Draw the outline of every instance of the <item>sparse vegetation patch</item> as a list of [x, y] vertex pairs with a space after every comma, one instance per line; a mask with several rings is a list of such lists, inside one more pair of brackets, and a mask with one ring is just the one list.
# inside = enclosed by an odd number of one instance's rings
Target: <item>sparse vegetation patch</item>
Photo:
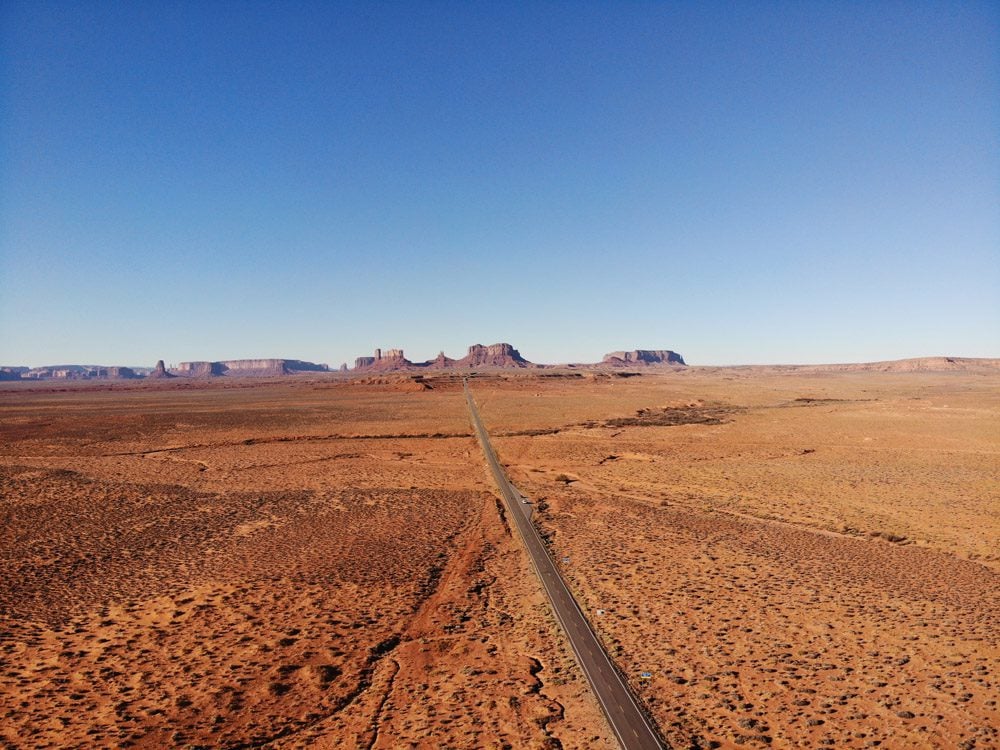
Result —
[[655, 426], [674, 426], [692, 424], [703, 424], [712, 425], [723, 424], [730, 420], [726, 418], [739, 411], [738, 407], [726, 406], [699, 406], [692, 406], [651, 408], [640, 409], [631, 417], [624, 417], [611, 419], [604, 422], [604, 427]]

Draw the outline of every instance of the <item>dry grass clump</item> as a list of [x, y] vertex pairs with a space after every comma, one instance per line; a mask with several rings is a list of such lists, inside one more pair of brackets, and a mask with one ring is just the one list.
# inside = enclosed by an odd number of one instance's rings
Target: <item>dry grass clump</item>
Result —
[[724, 423], [730, 415], [734, 414], [737, 410], [732, 407], [720, 406], [702, 406], [681, 406], [654, 408], [645, 408], [637, 410], [634, 416], [609, 419], [604, 422], [604, 426], [611, 427], [673, 426], [695, 424], [715, 425]]

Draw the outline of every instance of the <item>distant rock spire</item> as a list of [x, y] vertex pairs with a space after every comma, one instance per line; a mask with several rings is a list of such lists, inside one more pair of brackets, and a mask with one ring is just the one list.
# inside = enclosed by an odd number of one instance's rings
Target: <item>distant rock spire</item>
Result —
[[167, 371], [163, 359], [157, 361], [156, 365], [148, 377], [156, 379], [168, 378], [175, 377]]

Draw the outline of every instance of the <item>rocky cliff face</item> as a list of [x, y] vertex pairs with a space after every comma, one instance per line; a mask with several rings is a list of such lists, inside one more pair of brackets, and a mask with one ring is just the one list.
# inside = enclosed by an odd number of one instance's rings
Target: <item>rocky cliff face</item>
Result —
[[243, 376], [266, 377], [294, 374], [300, 372], [321, 372], [328, 371], [328, 366], [299, 360], [275, 359], [262, 359], [232, 360], [219, 362], [225, 374], [232, 376]]
[[360, 357], [355, 360], [355, 370], [392, 370], [405, 369], [413, 366], [413, 363], [406, 359], [402, 349], [388, 349], [384, 351], [381, 349], [376, 349], [374, 353], [374, 357]]
[[451, 358], [447, 357], [443, 351], [440, 351], [438, 357], [426, 364], [433, 369], [447, 369], [455, 366], [457, 361]]
[[532, 364], [524, 359], [514, 347], [507, 343], [498, 343], [486, 346], [476, 344], [469, 347], [467, 356], [456, 362], [456, 366], [463, 367], [484, 367], [493, 368], [526, 367]]
[[109, 379], [113, 380], [122, 379], [135, 379], [139, 377], [132, 368], [119, 366], [112, 366], [105, 368], [98, 368], [94, 377], [100, 379]]
[[274, 359], [259, 359], [232, 360], [213, 362], [181, 362], [173, 373], [185, 377], [231, 376], [236, 377], [270, 377], [294, 374], [301, 372], [324, 372], [329, 370], [326, 365], [298, 360]]
[[173, 374], [183, 377], [208, 377], [222, 375], [223, 371], [221, 363], [205, 361], [195, 361], [191, 362], [180, 362], [173, 372]]
[[633, 350], [631, 351], [619, 351], [606, 354], [601, 363], [616, 366], [673, 365], [683, 366], [686, 364], [680, 354], [670, 350]]
[[222, 361], [218, 363], [223, 366], [224, 370], [227, 374], [261, 373], [278, 375], [286, 373], [285, 361], [280, 359], [249, 359], [245, 360], [238, 360]]
[[406, 359], [401, 349], [375, 350], [375, 357], [360, 357], [355, 360], [355, 371], [378, 371], [411, 370], [418, 368], [425, 368], [435, 370], [457, 368], [518, 368], [534, 366], [522, 357], [512, 345], [505, 343], [499, 343], [487, 346], [477, 344], [470, 346], [466, 357], [457, 360], [447, 357], [442, 350], [434, 360], [416, 363]]
[[408, 363], [404, 356], [404, 353], [402, 349], [389, 349], [384, 352], [376, 348], [376, 362], [379, 363], [383, 362], [389, 364], [397, 364]]
[[161, 379], [175, 377], [166, 370], [163, 360], [158, 360], [154, 368], [147, 377], [153, 379]]

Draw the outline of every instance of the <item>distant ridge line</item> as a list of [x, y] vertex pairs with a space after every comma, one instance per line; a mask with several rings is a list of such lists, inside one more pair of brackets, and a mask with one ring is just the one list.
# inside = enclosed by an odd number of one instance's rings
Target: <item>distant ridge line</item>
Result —
[[173, 377], [181, 379], [225, 377], [279, 377], [312, 374], [371, 375], [393, 373], [519, 369], [524, 370], [564, 369], [617, 370], [646, 370], [706, 372], [720, 370], [734, 372], [841, 373], [860, 372], [904, 373], [934, 373], [963, 372], [983, 374], [1000, 373], [1000, 358], [980, 358], [949, 356], [922, 357], [859, 363], [688, 365], [681, 355], [671, 350], [637, 350], [612, 352], [596, 363], [539, 364], [528, 361], [510, 344], [500, 343], [487, 346], [476, 344], [469, 347], [469, 353], [463, 359], [450, 359], [441, 352], [435, 359], [415, 363], [406, 359], [401, 349], [376, 350], [376, 357], [358, 357], [353, 369], [344, 364], [339, 369], [299, 359], [272, 358], [184, 362], [166, 369], [159, 360], [155, 367], [136, 367], [65, 364], [31, 368], [26, 366], [0, 366], [0, 381], [79, 380], [140, 380]]
[[899, 372], [1000, 372], [1000, 358], [977, 358], [946, 356], [935, 356], [857, 363], [803, 364], [764, 364], [700, 366], [701, 370], [719, 369], [734, 370], [760, 370], [796, 372]]

